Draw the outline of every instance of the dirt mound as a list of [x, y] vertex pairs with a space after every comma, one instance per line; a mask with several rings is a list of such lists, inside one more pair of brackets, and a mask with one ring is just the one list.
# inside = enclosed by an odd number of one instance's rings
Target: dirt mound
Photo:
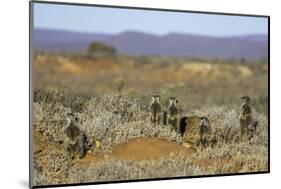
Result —
[[180, 145], [156, 138], [139, 138], [132, 141], [121, 144], [115, 147], [111, 152], [112, 153], [94, 154], [87, 154], [87, 156], [83, 159], [79, 161], [82, 163], [93, 163], [101, 161], [110, 158], [121, 160], [136, 160], [136, 161], [152, 159], [157, 159], [174, 154], [185, 154], [187, 155], [193, 152], [189, 145], [185, 144], [186, 145]]
[[201, 78], [199, 79], [204, 81], [204, 80], [208, 79], [208, 81], [214, 79], [232, 79], [236, 78], [237, 74], [242, 77], [251, 77], [253, 76], [253, 72], [248, 66], [240, 65], [234, 67], [231, 65], [225, 65], [227, 64], [222, 65], [211, 63], [193, 62], [189, 62], [191, 63], [184, 64], [182, 67], [184, 72], [188, 73], [188, 75], [192, 77], [196, 76], [196, 78]]
[[105, 159], [110, 158], [121, 160], [134, 160], [138, 161], [152, 159], [158, 159], [162, 157], [168, 156], [172, 154], [184, 154], [189, 155], [194, 152], [194, 148], [199, 144], [199, 131], [198, 127], [200, 120], [199, 116], [193, 115], [195, 116], [187, 116], [185, 120], [186, 123], [184, 131], [184, 141], [182, 145], [177, 144], [157, 138], [140, 138], [121, 144], [117, 146], [109, 153], [89, 154], [82, 160], [79, 162], [86, 163], [93, 163], [105, 160]]
[[131, 142], [125, 143], [115, 148], [113, 152], [114, 156], [118, 156], [121, 159], [144, 160], [142, 159], [154, 159], [169, 155], [173, 153], [173, 154], [184, 153], [188, 153], [188, 149], [180, 145], [156, 138], [140, 138]]
[[57, 61], [58, 61], [58, 69], [57, 67], [58, 71], [59, 71], [63, 73], [69, 73], [73, 74], [78, 75], [82, 73], [82, 69], [81, 66], [78, 65], [74, 62], [70, 60], [65, 58], [59, 57]]

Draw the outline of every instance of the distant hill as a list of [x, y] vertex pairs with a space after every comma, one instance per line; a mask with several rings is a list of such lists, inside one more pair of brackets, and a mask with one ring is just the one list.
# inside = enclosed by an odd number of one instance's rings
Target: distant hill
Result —
[[85, 33], [63, 31], [39, 29], [35, 29], [34, 34], [34, 42], [35, 48], [48, 51], [54, 51], [58, 50], [66, 52], [77, 51], [85, 51], [92, 41], [99, 41], [115, 47], [119, 53], [134, 55], [153, 55], [176, 56], [186, 56], [208, 58], [240, 58], [255, 59], [263, 57], [267, 57], [268, 51], [268, 40], [267, 35], [251, 35], [243, 36], [221, 37], [215, 37], [187, 34], [175, 33], [171, 33], [163, 36], [132, 31], [128, 31], [115, 35], [96, 33], [91, 34]]

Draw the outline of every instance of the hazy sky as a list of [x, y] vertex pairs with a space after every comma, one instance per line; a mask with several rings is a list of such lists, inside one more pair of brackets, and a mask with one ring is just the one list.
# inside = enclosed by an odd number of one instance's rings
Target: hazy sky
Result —
[[215, 36], [228, 36], [254, 34], [267, 34], [268, 25], [267, 18], [238, 16], [215, 15], [207, 14], [154, 11], [141, 10], [123, 9], [110, 8], [92, 7], [65, 5], [35, 3], [34, 16], [34, 24], [35, 28], [42, 28], [64, 30], [72, 31], [89, 32], [110, 33], [114, 34], [129, 30], [146, 32], [161, 35], [173, 32], [197, 34]]

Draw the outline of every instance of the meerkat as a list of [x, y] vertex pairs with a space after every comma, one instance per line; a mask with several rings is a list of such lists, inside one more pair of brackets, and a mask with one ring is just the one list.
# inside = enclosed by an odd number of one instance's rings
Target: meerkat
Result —
[[183, 137], [184, 134], [186, 129], [187, 124], [186, 120], [187, 122], [187, 118], [188, 117], [184, 116], [180, 118], [179, 124], [178, 133], [181, 133], [179, 134]]
[[174, 97], [170, 97], [169, 100], [170, 103], [168, 108], [167, 111], [167, 115], [168, 125], [171, 125], [177, 132], [178, 128], [178, 124], [179, 118], [178, 120], [179, 115], [179, 111], [177, 107], [178, 99], [177, 101]]
[[79, 153], [79, 155], [80, 159], [84, 157], [86, 154], [86, 141], [87, 139], [85, 134], [81, 132], [81, 130], [77, 127], [76, 123], [77, 119], [74, 115], [73, 113], [67, 113], [67, 127], [65, 131], [66, 137], [66, 149], [71, 159], [74, 159], [77, 154]]
[[206, 142], [206, 140], [204, 136], [205, 136], [211, 132], [211, 131], [208, 119], [207, 117], [203, 116], [204, 117], [200, 117], [200, 121], [198, 127], [199, 125], [200, 140], [200, 144], [205, 144]]
[[247, 138], [249, 139], [247, 140], [251, 140], [256, 132], [258, 125], [258, 121], [253, 119], [252, 112], [251, 101], [250, 97], [246, 96], [241, 97], [241, 99], [242, 102], [240, 116], [240, 125], [241, 137], [242, 139]]
[[243, 138], [248, 137], [249, 133], [249, 127], [252, 122], [252, 111], [251, 104], [250, 106], [251, 101], [250, 97], [246, 96], [242, 96], [244, 97], [241, 97], [242, 104], [240, 109], [241, 109], [239, 120], [240, 122], [240, 134], [241, 138]]
[[151, 119], [152, 123], [156, 124], [160, 124], [161, 118], [161, 110], [160, 97], [161, 99], [160, 95], [154, 94], [152, 97], [152, 101], [150, 105], [150, 107]]

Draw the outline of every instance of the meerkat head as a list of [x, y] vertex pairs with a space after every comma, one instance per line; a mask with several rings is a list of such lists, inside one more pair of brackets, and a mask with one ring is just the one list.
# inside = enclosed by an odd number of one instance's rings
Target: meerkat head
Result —
[[156, 94], [155, 94], [153, 95], [152, 96], [152, 102], [155, 102], [160, 103], [160, 97], [161, 99], [160, 95]]
[[206, 116], [202, 116], [201, 118], [200, 116], [200, 125], [207, 125], [208, 121], [208, 118]]
[[161, 99], [160, 95], [156, 94], [158, 95], [155, 95], [155, 98], [158, 103], [160, 103], [160, 99]]
[[241, 100], [243, 107], [245, 105], [249, 105], [251, 102], [251, 100], [249, 96], [243, 96], [242, 95]]
[[171, 105], [176, 105], [178, 102], [179, 101], [174, 98], [176, 97], [171, 97], [169, 98], [170, 104]]
[[71, 112], [69, 112], [66, 114], [67, 118], [67, 124], [70, 125], [72, 121], [73, 122], [77, 121], [77, 119], [73, 113]]

